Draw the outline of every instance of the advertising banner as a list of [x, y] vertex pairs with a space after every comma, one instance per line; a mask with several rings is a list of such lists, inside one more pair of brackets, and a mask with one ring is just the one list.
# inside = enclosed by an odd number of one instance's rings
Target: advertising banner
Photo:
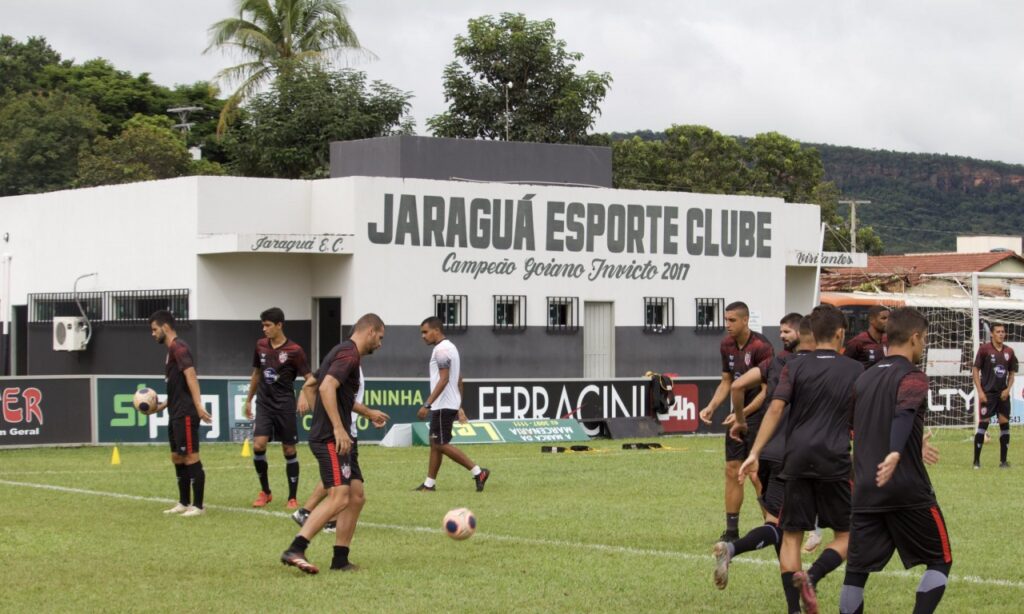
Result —
[[90, 443], [92, 439], [92, 428], [90, 406], [90, 378], [43, 378], [19, 377], [15, 378], [0, 378], [0, 446], [52, 444]]
[[[133, 405], [133, 397], [136, 390], [147, 387], [156, 391], [161, 402], [166, 400], [166, 386], [162, 376], [142, 376], [133, 378], [118, 378], [96, 377], [96, 400], [98, 435], [98, 443], [143, 442], [168, 442], [167, 428], [169, 421], [169, 412], [165, 411], [147, 416], [136, 411]], [[228, 422], [227, 380], [211, 380], [200, 378], [201, 400], [213, 419], [211, 424], [200, 423], [200, 442], [227, 441], [229, 436]]]
[[[475, 421], [464, 424], [456, 422], [453, 428], [452, 443], [456, 445], [482, 443], [541, 443], [585, 441], [590, 438], [579, 423], [574, 419], [556, 420], [539, 419], [541, 420], [495, 420]], [[429, 445], [429, 425], [424, 422], [418, 422], [413, 425], [413, 445]]]

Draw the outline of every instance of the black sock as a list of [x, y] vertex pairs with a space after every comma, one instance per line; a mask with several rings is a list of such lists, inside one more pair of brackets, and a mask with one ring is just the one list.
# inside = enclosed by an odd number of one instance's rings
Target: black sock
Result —
[[262, 491], [268, 494], [272, 493], [269, 485], [268, 472], [268, 464], [266, 460], [265, 452], [259, 452], [254, 454], [253, 459], [254, 466], [260, 482]]
[[299, 461], [296, 454], [290, 456], [286, 455], [285, 457], [286, 463], [286, 474], [288, 479], [289, 491], [289, 499], [295, 499], [297, 495], [297, 491], [299, 479]]
[[1009, 424], [1000, 425], [1000, 463], [1007, 463], [1007, 456], [1010, 437], [1010, 429]]
[[782, 582], [787, 603], [787, 612], [791, 614], [798, 614], [801, 612], [800, 597], [800, 589], [794, 586], [793, 581], [794, 572], [785, 572], [781, 574]]
[[203, 504], [205, 484], [205, 473], [201, 461], [190, 465], [186, 465], [192, 487], [193, 501], [193, 505], [198, 508], [202, 508]]
[[868, 573], [858, 573], [847, 570], [845, 576], [840, 595], [839, 608], [841, 614], [863, 614], [864, 608], [863, 598], [864, 590], [868, 577]]
[[334, 552], [331, 565], [331, 569], [340, 569], [348, 565], [349, 565], [348, 556], [350, 549], [346, 546], [339, 546], [335, 545], [333, 551]]
[[773, 524], [767, 523], [750, 531], [745, 535], [731, 544], [732, 556], [759, 549], [772, 545], [777, 545], [779, 542], [779, 534], [777, 529]]
[[974, 464], [979, 464], [981, 452], [984, 442], [985, 431], [988, 429], [988, 422], [980, 422], [977, 428], [974, 443]]
[[175, 472], [177, 477], [177, 481], [179, 493], [179, 503], [186, 506], [190, 505], [190, 483], [185, 464], [174, 464]]
[[302, 507], [298, 510], [300, 514], [308, 516], [311, 512], [307, 509], [303, 507]]
[[814, 586], [829, 573], [836, 569], [842, 564], [843, 560], [842, 556], [835, 550], [831, 548], [826, 548], [808, 570], [808, 576]]
[[918, 586], [913, 614], [930, 614], [936, 610], [943, 596], [948, 578], [949, 571], [951, 566], [947, 565], [929, 565]]
[[304, 553], [309, 544], [309, 540], [300, 534], [295, 537], [288, 550], [292, 552]]
[[726, 526], [728, 532], [738, 534], [739, 513], [734, 514], [726, 513]]

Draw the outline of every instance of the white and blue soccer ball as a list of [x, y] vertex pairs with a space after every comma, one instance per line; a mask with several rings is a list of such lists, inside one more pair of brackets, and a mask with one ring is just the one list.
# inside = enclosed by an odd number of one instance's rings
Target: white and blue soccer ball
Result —
[[472, 511], [467, 508], [458, 508], [449, 511], [445, 516], [442, 525], [445, 532], [449, 537], [455, 540], [463, 540], [468, 538], [475, 533], [477, 522], [476, 518]]

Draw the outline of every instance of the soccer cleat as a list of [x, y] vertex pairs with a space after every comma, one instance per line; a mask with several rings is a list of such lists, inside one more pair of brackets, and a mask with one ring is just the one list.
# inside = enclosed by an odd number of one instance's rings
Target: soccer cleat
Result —
[[261, 491], [258, 495], [256, 499], [252, 503], [252, 507], [256, 508], [260, 508], [264, 507], [268, 504], [273, 500], [272, 494]]
[[[432, 492], [436, 491], [436, 486], [428, 486], [425, 484], [421, 484], [413, 490], [418, 491], [423, 491]], [[478, 491], [480, 488], [478, 486]]]
[[301, 527], [304, 525], [309, 516], [309, 512], [302, 509], [299, 509], [292, 513], [290, 517]]
[[731, 543], [737, 541], [739, 538], [738, 530], [734, 531], [725, 530], [719, 537], [718, 542], [726, 542]]
[[292, 509], [297, 510], [299, 506], [297, 500], [294, 498], [289, 498], [286, 504], [286, 508], [288, 509]]
[[812, 552], [816, 550], [819, 546], [822, 540], [821, 534], [816, 531], [809, 534], [803, 546], [803, 550], [806, 552]]
[[187, 510], [180, 515], [183, 517], [194, 517], [202, 515], [205, 513], [205, 507], [201, 508], [193, 506], [189, 506]]
[[296, 567], [303, 572], [309, 574], [313, 575], [318, 573], [319, 569], [304, 558], [304, 553], [297, 552], [286, 550], [280, 557], [282, 564]]
[[1002, 469], [1009, 469], [1010, 467], [1010, 463], [1005, 461], [1003, 462], [1001, 462], [999, 466]]
[[818, 606], [815, 589], [807, 573], [803, 571], [794, 572], [793, 579], [793, 585], [800, 590], [800, 597], [803, 605], [803, 609], [806, 614], [818, 614]]
[[481, 468], [481, 473], [475, 476], [474, 477], [477, 492], [483, 492], [485, 484], [489, 478], [490, 472], [487, 468]]
[[326, 533], [336, 533], [336, 520], [331, 520], [326, 523], [323, 528], [322, 531]]
[[188, 510], [190, 506], [187, 506], [179, 502], [173, 507], [169, 509], [163, 511], [163, 513], [168, 515], [175, 514], [180, 514]]
[[981, 467], [979, 462], [974, 462], [973, 465], [973, 469], [976, 470], [980, 469], [980, 467]]
[[729, 564], [731, 559], [729, 552], [728, 543], [721, 541], [715, 544], [713, 548], [713, 554], [716, 561], [716, 565], [713, 576], [715, 585], [718, 589], [722, 590], [726, 588], [728, 583]]

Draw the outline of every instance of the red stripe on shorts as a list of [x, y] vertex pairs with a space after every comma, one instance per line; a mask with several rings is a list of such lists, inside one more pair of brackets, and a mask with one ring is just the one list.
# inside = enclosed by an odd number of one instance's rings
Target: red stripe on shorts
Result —
[[342, 485], [340, 469], [336, 452], [335, 444], [332, 442], [328, 442], [327, 447], [330, 457], [332, 473], [332, 486], [338, 486]]
[[186, 454], [193, 454], [193, 445], [191, 431], [191, 418], [187, 416], [185, 418]]
[[939, 533], [943, 551], [943, 559], [946, 564], [951, 563], [952, 560], [947, 531], [939, 509], [933, 506], [930, 509], [932, 515]]

